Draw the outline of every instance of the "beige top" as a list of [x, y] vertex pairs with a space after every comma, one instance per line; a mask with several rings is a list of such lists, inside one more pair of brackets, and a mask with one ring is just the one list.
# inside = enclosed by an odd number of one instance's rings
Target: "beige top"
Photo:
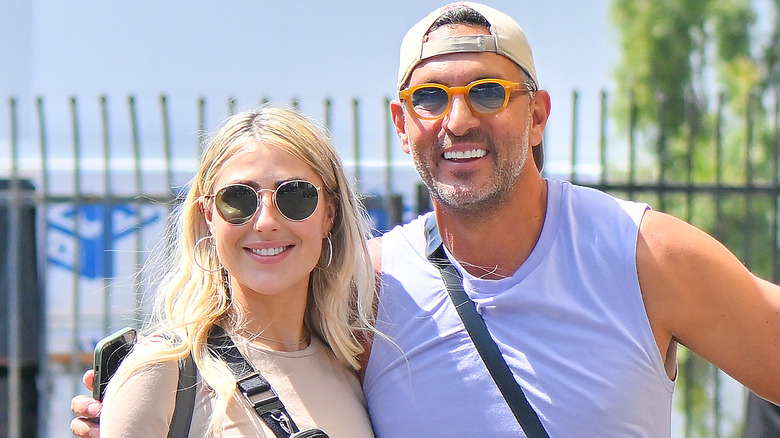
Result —
[[[239, 347], [249, 360], [271, 384], [293, 419], [301, 430], [317, 427], [325, 431], [331, 438], [346, 437], [373, 437], [372, 430], [359, 381], [353, 372], [339, 363], [329, 349], [315, 336], [305, 350], [293, 352], [281, 352], [264, 349], [251, 344], [236, 342]], [[178, 379], [178, 366], [174, 361], [157, 366], [149, 367], [137, 372], [122, 384], [112, 381], [108, 386], [101, 415], [101, 436], [110, 438], [127, 437], [166, 438], [173, 413]], [[275, 437], [237, 390], [228, 407], [227, 416], [220, 437]], [[203, 437], [207, 430], [208, 422], [213, 409], [213, 391], [199, 381], [189, 438]], [[132, 354], [149, 354], [154, 348], [148, 342], [137, 345]]]

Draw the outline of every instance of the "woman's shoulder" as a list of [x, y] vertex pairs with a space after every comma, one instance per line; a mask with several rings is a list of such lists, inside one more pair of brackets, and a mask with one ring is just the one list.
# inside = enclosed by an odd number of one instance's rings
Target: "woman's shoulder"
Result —
[[160, 436], [159, 433], [167, 429], [173, 410], [179, 374], [178, 361], [165, 352], [171, 345], [170, 341], [156, 337], [149, 337], [141, 340], [135, 345], [132, 352], [122, 363], [118, 372], [108, 384], [101, 417], [101, 429], [113, 432], [109, 436], [131, 436], [123, 434], [129, 433], [133, 436]]
[[140, 337], [132, 349], [130, 355], [125, 359], [131, 362], [142, 363], [151, 362], [158, 364], [175, 363], [176, 359], [166, 359], [174, 345], [173, 338], [166, 337], [159, 335], [152, 335]]

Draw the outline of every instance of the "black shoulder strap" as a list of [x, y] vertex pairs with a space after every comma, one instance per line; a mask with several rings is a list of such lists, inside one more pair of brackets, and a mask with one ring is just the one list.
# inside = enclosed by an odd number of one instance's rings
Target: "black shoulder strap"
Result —
[[294, 433], [299, 432], [298, 428], [294, 422], [271, 385], [244, 357], [230, 338], [220, 326], [214, 325], [209, 335], [208, 341], [209, 345], [219, 357], [223, 359], [233, 373], [237, 381], [237, 385], [252, 407], [275, 435], [279, 438], [287, 438]]
[[175, 408], [169, 429], [168, 438], [187, 438], [189, 434], [196, 396], [196, 386], [198, 371], [190, 354], [187, 357], [179, 361], [179, 373], [178, 384], [175, 403]]
[[528, 438], [547, 438], [548, 435], [537, 415], [513, 375], [497, 345], [491, 336], [484, 321], [477, 311], [474, 303], [464, 291], [461, 275], [449, 260], [444, 250], [437, 226], [435, 214], [431, 214], [426, 221], [425, 230], [427, 244], [426, 255], [429, 261], [439, 268], [447, 291], [472, 341], [489, 372], [523, 430]]
[[[210, 332], [208, 340], [209, 345], [226, 363], [236, 378], [238, 387], [264, 422], [278, 438], [287, 438], [299, 431], [296, 425], [268, 381], [247, 361], [228, 336], [220, 326], [215, 325]], [[196, 386], [198, 371], [190, 354], [184, 359], [179, 362], [179, 378], [174, 412], [169, 429], [168, 438], [187, 438], [190, 430], [196, 395]], [[328, 436], [318, 430], [312, 430], [322, 434], [312, 436]]]

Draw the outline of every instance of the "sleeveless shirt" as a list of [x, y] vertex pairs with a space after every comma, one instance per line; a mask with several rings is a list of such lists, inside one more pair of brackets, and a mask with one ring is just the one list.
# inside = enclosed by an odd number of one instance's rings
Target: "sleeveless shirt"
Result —
[[[473, 300], [514, 375], [551, 437], [670, 437], [673, 383], [667, 375], [644, 308], [638, 281], [635, 256], [639, 223], [648, 205], [620, 200], [602, 192], [548, 179], [548, 203], [542, 232], [532, 253], [511, 277], [495, 280], [478, 279], [464, 271], [448, 252], [450, 259], [463, 276], [466, 293]], [[382, 275], [377, 326], [392, 342], [375, 336], [363, 386], [377, 438], [421, 436], [495, 437], [524, 435], [476, 351], [447, 294], [438, 270], [425, 259], [424, 215], [406, 225], [394, 228], [382, 237]]]

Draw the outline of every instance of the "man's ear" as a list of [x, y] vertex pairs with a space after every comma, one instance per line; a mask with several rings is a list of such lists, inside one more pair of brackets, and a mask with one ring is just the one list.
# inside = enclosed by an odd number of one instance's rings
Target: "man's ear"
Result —
[[390, 103], [391, 115], [398, 136], [401, 141], [401, 145], [404, 152], [408, 154], [410, 153], [410, 147], [408, 135], [406, 131], [405, 119], [405, 115], [402, 101], [398, 100], [394, 100]]
[[529, 143], [532, 145], [536, 145], [542, 142], [546, 125], [549, 118], [551, 107], [551, 100], [548, 92], [544, 90], [539, 90], [534, 93], [534, 97], [531, 103], [531, 124], [529, 128]]

